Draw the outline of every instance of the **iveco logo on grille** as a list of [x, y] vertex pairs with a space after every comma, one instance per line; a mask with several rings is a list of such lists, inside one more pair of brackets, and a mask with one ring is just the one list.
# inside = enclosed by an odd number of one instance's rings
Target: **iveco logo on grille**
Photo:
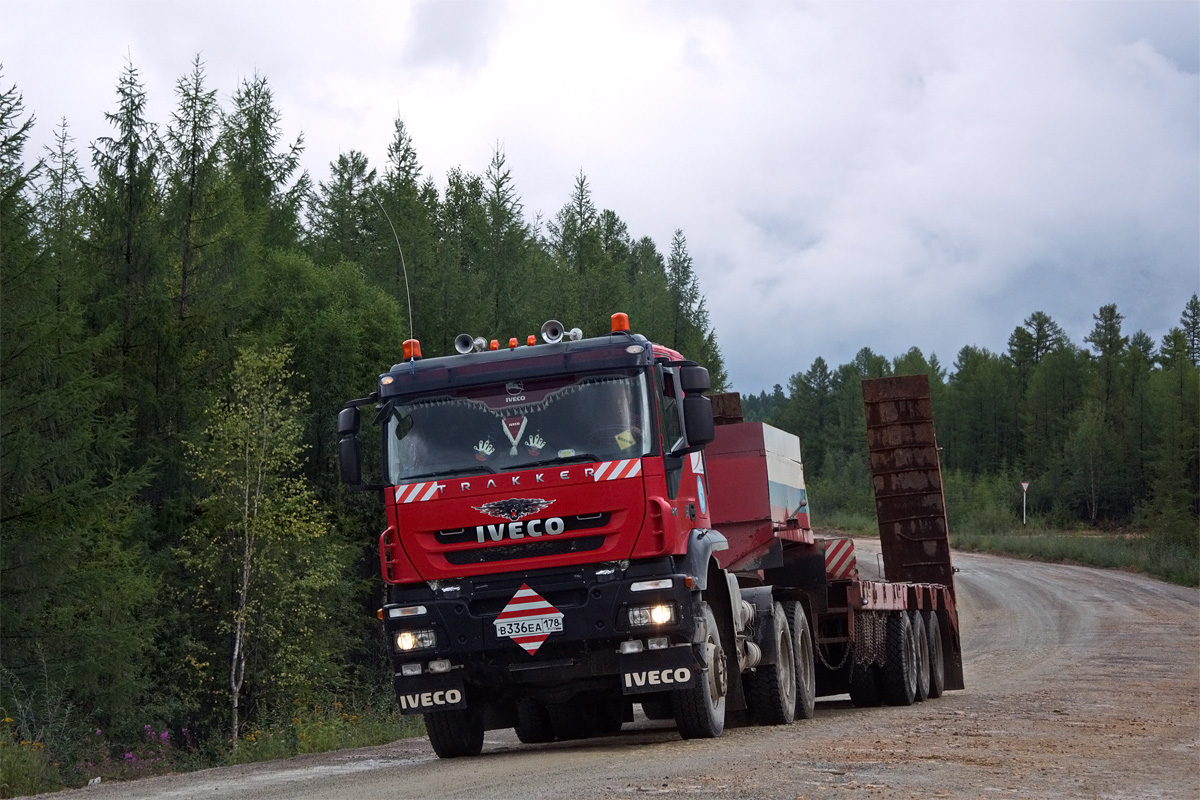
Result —
[[475, 526], [477, 542], [484, 543], [488, 541], [499, 542], [506, 538], [513, 539], [522, 539], [526, 537], [540, 537], [544, 534], [553, 536], [562, 533], [565, 529], [565, 520], [555, 517], [546, 519], [537, 519], [526, 521], [517, 521], [506, 524], [491, 524], [484, 526]]

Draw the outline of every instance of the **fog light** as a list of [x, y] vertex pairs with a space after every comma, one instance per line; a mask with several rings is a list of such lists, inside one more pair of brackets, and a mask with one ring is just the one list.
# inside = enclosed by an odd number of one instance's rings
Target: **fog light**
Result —
[[654, 637], [648, 639], [647, 643], [650, 650], [668, 649], [670, 646], [670, 639], [667, 637]]
[[451, 668], [451, 662], [446, 659], [440, 659], [429, 662], [428, 667], [430, 673], [443, 673], [448, 672]]
[[620, 653], [627, 654], [642, 652], [644, 648], [642, 640], [627, 640], [620, 643]]
[[660, 579], [634, 582], [630, 587], [630, 591], [637, 592], [661, 589], [669, 589], [673, 586], [673, 581], [670, 577], [665, 579]]
[[431, 628], [411, 631], [403, 631], [396, 634], [394, 639], [396, 648], [401, 651], [409, 651], [432, 648], [436, 643], [436, 634]]
[[420, 675], [422, 672], [422, 665], [419, 663], [402, 664], [401, 671], [402, 676], [408, 677]]

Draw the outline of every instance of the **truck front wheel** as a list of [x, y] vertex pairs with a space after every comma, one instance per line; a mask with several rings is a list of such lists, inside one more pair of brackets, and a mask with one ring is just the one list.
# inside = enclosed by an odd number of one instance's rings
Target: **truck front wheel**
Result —
[[482, 716], [477, 710], [469, 709], [428, 712], [423, 715], [430, 742], [436, 754], [441, 758], [451, 758], [477, 755], [481, 752], [484, 738], [484, 725]]
[[693, 686], [671, 693], [675, 719], [681, 736], [685, 739], [719, 737], [724, 729], [728, 679], [725, 653], [722, 646], [720, 633], [715, 616], [707, 603], [702, 603], [701, 623], [705, 632], [702, 645], [704, 664], [702, 673], [697, 676]]

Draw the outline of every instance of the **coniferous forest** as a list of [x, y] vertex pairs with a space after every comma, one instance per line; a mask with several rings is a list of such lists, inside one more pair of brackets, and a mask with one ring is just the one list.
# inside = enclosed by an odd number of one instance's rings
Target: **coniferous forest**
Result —
[[[246, 78], [223, 102], [198, 59], [177, 83], [169, 120], [148, 120], [146, 93], [133, 64], [117, 77], [108, 137], [77, 144], [64, 120], [43, 153], [28, 152], [35, 119], [15, 86], [0, 94], [0, 697], [6, 794], [19, 758], [45, 771], [40, 788], [100, 775], [127, 776], [170, 758], [210, 764], [256, 748], [280, 756], [342, 742], [351, 722], [394, 718], [390, 680], [375, 617], [380, 591], [376, 542], [383, 523], [376, 496], [348, 494], [337, 481], [334, 422], [343, 401], [367, 394], [413, 331], [427, 356], [451, 353], [455, 335], [524, 336], [552, 317], [592, 334], [607, 330], [609, 313], [626, 310], [638, 331], [707, 365], [718, 389], [728, 380], [682, 230], [664, 248], [631, 232], [615, 211], [598, 209], [582, 171], [553, 219], [528, 219], [500, 147], [480, 174], [454, 168], [439, 182], [424, 172], [402, 119], [396, 119], [385, 163], [374, 167], [358, 150], [343, 153], [317, 182], [299, 168], [304, 139], [288, 135], [266, 77]], [[1048, 315], [1036, 311], [1016, 327], [1003, 354], [965, 346], [949, 369], [915, 350], [891, 359], [866, 350], [836, 369], [819, 359], [772, 392], [744, 398], [747, 412], [800, 435], [816, 513], [871, 510], [859, 384], [863, 377], [921, 372], [931, 375], [951, 511], [966, 525], [1002, 527], [1020, 522], [1019, 480], [1030, 480], [1030, 511], [1061, 525], [1137, 525], [1194, 548], [1197, 527], [1200, 301], [1181, 297], [1182, 321], [1158, 343], [1142, 331], [1126, 335], [1116, 306], [1103, 306], [1083, 347], [1072, 343]]]

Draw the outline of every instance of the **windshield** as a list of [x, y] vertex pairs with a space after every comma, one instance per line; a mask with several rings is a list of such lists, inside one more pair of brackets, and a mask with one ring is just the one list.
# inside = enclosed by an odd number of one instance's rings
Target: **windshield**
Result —
[[649, 434], [648, 394], [643, 373], [632, 371], [599, 375], [572, 376], [480, 386], [394, 405], [386, 420], [384, 435], [389, 483], [393, 485], [421, 478], [514, 471], [545, 464], [637, 458], [650, 452], [654, 437]]

